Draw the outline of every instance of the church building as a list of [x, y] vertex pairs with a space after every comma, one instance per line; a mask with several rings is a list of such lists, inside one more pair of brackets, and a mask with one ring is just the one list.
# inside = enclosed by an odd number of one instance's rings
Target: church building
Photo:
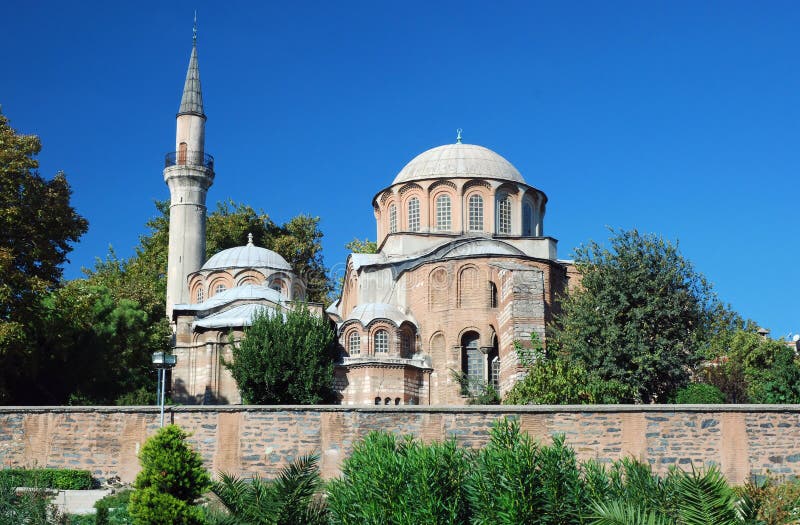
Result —
[[[514, 341], [528, 341], [532, 332], [545, 340], [544, 326], [552, 317], [574, 271], [570, 263], [557, 259], [556, 240], [543, 232], [547, 195], [529, 184], [509, 161], [485, 147], [463, 143], [460, 130], [456, 142], [426, 150], [408, 163], [371, 201], [377, 226], [377, 254], [350, 254], [340, 298], [323, 312], [322, 305], [307, 305], [318, 315], [327, 315], [337, 331], [341, 357], [337, 363], [334, 384], [343, 405], [465, 404], [476, 385], [492, 385], [501, 395], [508, 391], [523, 372], [514, 349]], [[205, 261], [206, 195], [215, 178], [213, 157], [205, 152], [205, 122], [195, 36], [178, 114], [175, 151], [167, 153], [163, 177], [170, 190], [170, 209], [167, 314], [173, 325], [178, 363], [173, 372], [172, 398], [183, 403], [241, 403], [238, 388], [222, 362], [230, 359], [230, 336], [239, 341], [257, 312], [281, 313], [305, 298], [305, 282], [279, 254], [251, 243], [222, 251]]]

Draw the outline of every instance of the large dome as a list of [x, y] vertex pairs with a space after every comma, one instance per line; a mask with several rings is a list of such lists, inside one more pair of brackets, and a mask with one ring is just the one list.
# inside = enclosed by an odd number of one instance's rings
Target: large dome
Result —
[[226, 249], [214, 255], [203, 265], [202, 270], [209, 270], [229, 268], [259, 268], [264, 267], [282, 270], [292, 270], [291, 265], [281, 256], [275, 252], [265, 248], [255, 246], [250, 242], [246, 246], [242, 246]]
[[433, 178], [470, 177], [478, 177], [509, 180], [516, 182], [525, 183], [521, 174], [512, 164], [500, 155], [485, 147], [470, 144], [456, 143], [441, 146], [427, 150], [416, 157], [405, 166], [394, 179], [393, 184]]

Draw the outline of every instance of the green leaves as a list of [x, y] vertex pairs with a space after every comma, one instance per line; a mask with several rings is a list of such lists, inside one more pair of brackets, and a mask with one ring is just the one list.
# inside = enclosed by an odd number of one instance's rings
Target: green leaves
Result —
[[275, 314], [262, 313], [255, 318], [251, 327], [246, 330], [243, 340], [232, 348], [232, 362], [226, 364], [237, 384], [243, 398], [247, 404], [314, 404], [332, 401], [334, 396], [332, 388], [333, 376], [333, 366], [332, 346], [334, 335], [326, 320], [311, 314], [306, 305], [298, 304], [291, 311]]
[[187, 433], [175, 425], [168, 425], [161, 429], [143, 445], [139, 456], [142, 468], [134, 484], [135, 490], [130, 499], [129, 512], [138, 525], [157, 525], [167, 523], [191, 525], [204, 523], [204, 513], [201, 508], [193, 505], [194, 501], [209, 487], [210, 478], [203, 466], [201, 457], [186, 444]]
[[596, 371], [603, 380], [615, 380], [633, 387], [635, 399], [644, 402], [666, 399], [674, 390], [687, 382], [691, 368], [699, 359], [699, 353], [711, 319], [711, 314], [717, 303], [708, 283], [678, 251], [676, 246], [656, 235], [644, 235], [634, 230], [614, 233], [608, 249], [592, 241], [576, 251], [576, 264], [582, 275], [581, 288], [563, 299], [562, 312], [556, 317], [549, 342], [587, 369]]

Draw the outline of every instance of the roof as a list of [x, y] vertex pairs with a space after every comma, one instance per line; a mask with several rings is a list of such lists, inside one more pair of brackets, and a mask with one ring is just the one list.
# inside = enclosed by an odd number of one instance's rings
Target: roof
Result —
[[398, 174], [392, 184], [434, 178], [467, 177], [479, 177], [508, 180], [516, 182], [526, 183], [520, 173], [510, 162], [490, 149], [478, 145], [455, 143], [432, 148], [422, 153], [409, 162]]
[[213, 309], [238, 300], [267, 300], [276, 303], [287, 300], [278, 291], [263, 285], [246, 284], [228, 289], [215, 295], [200, 303], [195, 304], [175, 305], [173, 309], [184, 311], [194, 311], [201, 312]]
[[292, 267], [284, 258], [275, 252], [265, 248], [254, 246], [251, 241], [246, 246], [242, 246], [226, 249], [214, 255], [203, 265], [202, 270], [207, 270], [229, 268], [256, 268], [263, 267], [291, 271]]
[[394, 305], [383, 303], [364, 303], [355, 307], [345, 321], [357, 320], [364, 326], [369, 325], [373, 320], [380, 319], [385, 319], [391, 321], [397, 326], [406, 321], [416, 325], [417, 324], [413, 317], [402, 312]]
[[269, 306], [258, 304], [244, 304], [232, 308], [195, 321], [192, 325], [192, 328], [211, 328], [236, 327], [244, 327], [252, 325], [252, 320], [260, 313], [265, 313], [271, 316], [276, 312], [275, 308]]
[[193, 45], [188, 68], [183, 92], [179, 109], [178, 115], [187, 114], [195, 114], [200, 116], [204, 116], [202, 96], [197, 55], [196, 43]]

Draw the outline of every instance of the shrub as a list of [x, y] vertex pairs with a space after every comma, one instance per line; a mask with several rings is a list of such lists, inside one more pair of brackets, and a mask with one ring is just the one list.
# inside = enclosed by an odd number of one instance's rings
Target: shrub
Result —
[[140, 453], [141, 471], [137, 476], [134, 486], [136, 490], [131, 494], [128, 510], [137, 525], [170, 523], [190, 525], [203, 522], [203, 510], [199, 507], [193, 506], [194, 501], [203, 493], [210, 483], [210, 477], [203, 467], [201, 457], [186, 444], [187, 433], [175, 425], [168, 425], [146, 441]]
[[372, 432], [354, 446], [351, 456], [343, 462], [341, 478], [330, 482], [328, 489], [328, 503], [332, 524], [403, 524], [414, 525], [426, 523], [447, 524], [468, 524], [469, 510], [463, 485], [470, 468], [470, 453], [457, 445], [454, 440], [426, 445], [409, 437], [400, 438], [388, 433]]
[[466, 491], [473, 515], [471, 523], [478, 525], [485, 524], [542, 524], [546, 523], [573, 524], [581, 523], [581, 516], [588, 505], [574, 451], [565, 445], [563, 436], [554, 436], [552, 446], [540, 446], [533, 442], [528, 435], [520, 432], [519, 421], [505, 418], [495, 423], [492, 429], [490, 443], [476, 454], [474, 465], [466, 483]]
[[725, 402], [725, 394], [716, 386], [704, 383], [691, 383], [676, 392], [675, 399], [675, 403], [680, 404], [720, 404]]
[[277, 524], [328, 525], [327, 512], [319, 497], [318, 491], [322, 486], [317, 465], [318, 456], [302, 456], [282, 470], [277, 479], [270, 481], [257, 478], [246, 480], [222, 473], [219, 481], [212, 484], [212, 491], [226, 511], [221, 517], [212, 516], [212, 521], [224, 525], [244, 523]]
[[0, 471], [0, 482], [7, 483], [15, 487], [32, 487], [63, 490], [80, 490], [91, 489], [95, 484], [91, 472], [82, 470], [62, 469], [5, 469]]

